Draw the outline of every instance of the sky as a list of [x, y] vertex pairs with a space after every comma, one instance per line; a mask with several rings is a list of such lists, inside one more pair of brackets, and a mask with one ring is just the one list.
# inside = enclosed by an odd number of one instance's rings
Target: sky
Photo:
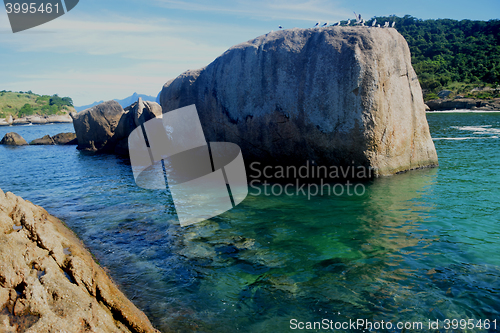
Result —
[[408, 14], [421, 19], [449, 18], [454, 19], [488, 20], [500, 18], [500, 0], [475, 0], [472, 5], [470, 1], [458, 0], [422, 0], [418, 1], [384, 0], [311, 0], [307, 1], [285, 0], [193, 0], [80, 0], [75, 8], [61, 17], [42, 25], [17, 33], [12, 33], [6, 11], [0, 7], [0, 90], [25, 91], [30, 90], [38, 94], [68, 96], [72, 98], [76, 107], [102, 100], [122, 99], [136, 93], [156, 96], [164, 84], [189, 69], [196, 69], [206, 66], [230, 47], [274, 30], [280, 25], [286, 28], [311, 28], [318, 21], [331, 23], [354, 17], [353, 10], [361, 14], [365, 20], [375, 16], [402, 15]]

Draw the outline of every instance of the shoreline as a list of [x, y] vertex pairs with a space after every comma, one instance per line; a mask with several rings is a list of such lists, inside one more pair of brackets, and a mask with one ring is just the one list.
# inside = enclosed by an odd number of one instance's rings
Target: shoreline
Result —
[[11, 115], [7, 118], [0, 118], [0, 126], [11, 126], [34, 125], [54, 124], [63, 123], [72, 123], [73, 121], [71, 114], [67, 113], [62, 115], [54, 115], [42, 116], [36, 115], [18, 118], [14, 119]]

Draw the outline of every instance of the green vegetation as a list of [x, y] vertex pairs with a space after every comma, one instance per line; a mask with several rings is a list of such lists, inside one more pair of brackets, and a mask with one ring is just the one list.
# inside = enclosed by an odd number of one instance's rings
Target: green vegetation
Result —
[[[395, 22], [395, 28], [404, 36], [408, 43], [412, 54], [412, 63], [421, 83], [426, 100], [436, 98], [438, 92], [445, 89], [453, 91], [450, 97], [458, 95], [474, 98], [487, 98], [500, 97], [500, 80], [500, 20], [481, 21], [441, 19], [435, 20], [423, 20], [407, 15], [401, 18], [396, 16], [384, 17], [375, 17], [382, 26], [386, 21]], [[371, 26], [372, 19], [366, 24]]]
[[60, 97], [56, 94], [51, 96], [47, 95], [39, 95], [35, 94], [30, 91], [26, 92], [15, 92], [3, 90], [4, 91], [0, 91], [0, 118], [4, 118], [10, 115], [14, 117], [22, 117], [32, 115], [47, 115], [62, 114], [69, 111], [74, 111], [72, 98], [66, 97]]

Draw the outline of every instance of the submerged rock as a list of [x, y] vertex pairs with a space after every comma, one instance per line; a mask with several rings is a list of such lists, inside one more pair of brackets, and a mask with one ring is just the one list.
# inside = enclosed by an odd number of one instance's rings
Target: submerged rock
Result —
[[55, 143], [53, 139], [48, 135], [46, 135], [41, 138], [36, 139], [30, 142], [30, 145], [55, 145]]
[[7, 145], [19, 146], [28, 144], [24, 138], [20, 135], [14, 132], [10, 132], [6, 134], [0, 142], [0, 144]]
[[39, 333], [52, 332], [157, 332], [152, 326], [145, 314], [135, 307], [115, 285], [100, 266], [95, 263], [91, 255], [76, 237], [61, 221], [50, 215], [43, 209], [9, 192], [5, 193], [0, 190], [0, 277], [0, 330], [10, 332], [35, 332]]
[[417, 168], [437, 165], [438, 160], [426, 119], [422, 92], [411, 62], [410, 51], [404, 38], [394, 29], [371, 29], [359, 27], [331, 27], [323, 29], [291, 29], [273, 32], [232, 47], [205, 68], [186, 72], [165, 84], [160, 97], [163, 113], [192, 104], [196, 105], [207, 141], [226, 141], [238, 144], [241, 148], [247, 165], [255, 161], [273, 165], [305, 165], [307, 161], [326, 166], [360, 166], [373, 168], [375, 175], [386, 175]]

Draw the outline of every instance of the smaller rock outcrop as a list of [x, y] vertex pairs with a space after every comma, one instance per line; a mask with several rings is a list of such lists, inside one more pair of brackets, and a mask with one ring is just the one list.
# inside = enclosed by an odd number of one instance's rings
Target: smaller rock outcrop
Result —
[[124, 109], [115, 101], [108, 101], [73, 115], [73, 123], [78, 143], [77, 149], [92, 152], [102, 152], [115, 153], [121, 155], [128, 155], [128, 137], [133, 130], [145, 122], [156, 117], [161, 116], [162, 110], [158, 103], [153, 102], [143, 101], [140, 97], [137, 102]]
[[28, 145], [28, 144], [24, 138], [20, 135], [14, 132], [10, 132], [6, 134], [0, 142], [0, 144], [7, 145], [17, 146]]
[[460, 98], [453, 99], [448, 99], [430, 100], [426, 102], [427, 105], [431, 111], [453, 110], [456, 109], [466, 109], [482, 111], [487, 111], [500, 110], [500, 98], [490, 99], [482, 99]]
[[77, 134], [69, 132], [67, 133], [59, 133], [52, 137], [53, 140], [56, 145], [76, 145], [78, 144], [77, 140], [76, 135]]
[[53, 139], [48, 135], [46, 135], [41, 138], [36, 139], [30, 142], [30, 145], [55, 145], [55, 143]]
[[99, 151], [109, 151], [113, 149], [116, 144], [115, 132], [119, 132], [123, 126], [120, 122], [124, 112], [123, 108], [115, 101], [108, 101], [73, 115], [73, 124], [78, 141], [78, 145], [77, 149], [81, 150], [94, 152]]

